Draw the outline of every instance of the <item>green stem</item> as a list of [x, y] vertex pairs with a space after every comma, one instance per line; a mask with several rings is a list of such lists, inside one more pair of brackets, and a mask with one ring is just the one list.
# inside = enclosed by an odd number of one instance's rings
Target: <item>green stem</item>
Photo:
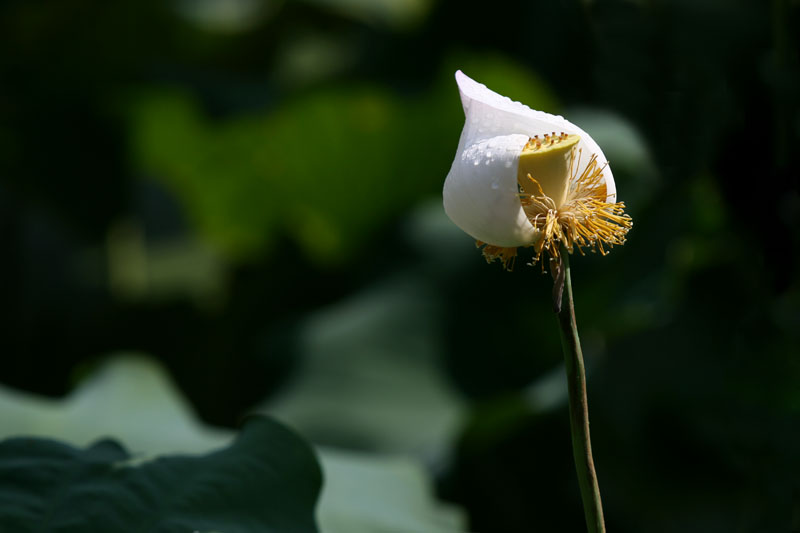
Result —
[[559, 305], [558, 316], [568, 384], [569, 406], [573, 452], [588, 531], [592, 533], [606, 532], [599, 488], [593, 461], [590, 437], [585, 371], [575, 317], [569, 261], [569, 256], [566, 250], [562, 249], [562, 272], [566, 296]]

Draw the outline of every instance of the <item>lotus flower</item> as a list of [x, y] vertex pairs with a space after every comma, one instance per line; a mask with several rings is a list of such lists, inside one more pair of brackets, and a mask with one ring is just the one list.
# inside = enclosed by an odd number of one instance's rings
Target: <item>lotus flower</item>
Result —
[[588, 134], [562, 117], [535, 110], [494, 92], [458, 71], [456, 77], [466, 118], [455, 159], [445, 181], [443, 192], [444, 208], [450, 219], [483, 247], [483, 256], [490, 262], [499, 258], [506, 269], [512, 269], [518, 247], [533, 247], [535, 264], [546, 251], [552, 261], [558, 261], [562, 245], [569, 253], [588, 247], [605, 255], [607, 249], [625, 242], [625, 237], [632, 224], [631, 218], [624, 213], [624, 204], [616, 201], [616, 188], [610, 168], [599, 146]]

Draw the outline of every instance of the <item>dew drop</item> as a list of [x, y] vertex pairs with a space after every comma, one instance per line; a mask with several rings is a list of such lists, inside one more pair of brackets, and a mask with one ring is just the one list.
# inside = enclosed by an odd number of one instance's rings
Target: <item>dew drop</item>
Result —
[[493, 182], [491, 185], [491, 187], [493, 190], [497, 190], [499, 188], [499, 184], [497, 182]]
[[513, 161], [506, 161], [505, 163], [505, 167], [507, 168], [511, 168], [513, 163], [511, 162]]

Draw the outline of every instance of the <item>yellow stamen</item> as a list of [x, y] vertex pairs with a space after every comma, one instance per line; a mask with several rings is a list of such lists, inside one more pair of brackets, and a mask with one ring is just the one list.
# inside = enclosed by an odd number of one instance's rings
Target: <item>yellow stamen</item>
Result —
[[[552, 261], [560, 261], [561, 245], [571, 254], [575, 249], [584, 256], [586, 247], [605, 255], [612, 246], [624, 244], [627, 233], [633, 224], [630, 216], [624, 213], [624, 202], [609, 202], [603, 172], [607, 163], [600, 165], [593, 154], [579, 176], [577, 171], [581, 167], [582, 151], [577, 148], [578, 136], [565, 134], [555, 135], [544, 134], [544, 142], [536, 136], [530, 139], [520, 157], [518, 180], [520, 187], [520, 203], [531, 224], [541, 232], [541, 236], [532, 246], [534, 253], [533, 264], [539, 261], [545, 251]], [[507, 270], [512, 270], [518, 249], [495, 246], [477, 240], [476, 245], [483, 248], [483, 256], [489, 262], [499, 259]]]
[[483, 247], [482, 253], [487, 262], [490, 263], [497, 259], [501, 261], [505, 270], [512, 271], [517, 254], [517, 248], [513, 247], [501, 247], [487, 244], [481, 241], [476, 241], [476, 247]]
[[572, 147], [569, 166], [570, 185], [564, 203], [559, 206], [544, 192], [540, 183], [529, 173], [527, 177], [529, 184], [528, 189], [534, 192], [522, 192], [521, 199], [523, 209], [532, 225], [542, 232], [542, 237], [534, 246], [534, 263], [540, 260], [542, 253], [546, 251], [551, 258], [558, 260], [562, 243], [570, 254], [576, 249], [583, 255], [583, 247], [599, 250], [602, 255], [606, 255], [607, 251], [604, 245], [609, 248], [624, 244], [626, 235], [632, 225], [632, 219], [624, 211], [624, 202], [607, 202], [607, 190], [603, 177], [604, 165], [598, 164], [596, 155], [592, 155], [581, 175], [577, 177], [577, 170], [580, 166], [581, 150]]

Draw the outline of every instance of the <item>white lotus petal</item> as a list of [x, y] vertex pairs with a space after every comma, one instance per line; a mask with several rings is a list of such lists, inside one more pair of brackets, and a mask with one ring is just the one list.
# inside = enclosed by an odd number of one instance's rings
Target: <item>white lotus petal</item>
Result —
[[[583, 130], [562, 117], [531, 109], [526, 105], [516, 102], [489, 89], [484, 85], [473, 80], [458, 70], [455, 75], [459, 90], [466, 119], [458, 150], [459, 155], [466, 147], [482, 140], [500, 135], [521, 134], [531, 137], [555, 131], [579, 135], [581, 139], [577, 146], [583, 152], [582, 163], [586, 163], [592, 154], [596, 154], [599, 165], [608, 163], [598, 144]], [[608, 194], [607, 202], [616, 201], [616, 190], [611, 169], [607, 166], [603, 172]]]
[[513, 247], [531, 245], [538, 237], [538, 232], [529, 221], [523, 210], [518, 196], [517, 171], [519, 156], [529, 138], [524, 134], [498, 136], [482, 140], [459, 149], [444, 186], [443, 195], [445, 211], [454, 223], [475, 239], [498, 246]]

